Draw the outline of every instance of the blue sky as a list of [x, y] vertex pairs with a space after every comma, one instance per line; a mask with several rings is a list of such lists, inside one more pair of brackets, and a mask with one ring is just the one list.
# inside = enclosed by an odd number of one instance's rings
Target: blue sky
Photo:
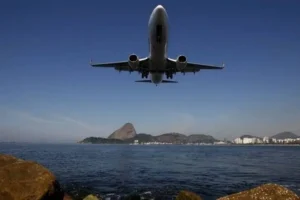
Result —
[[[237, 0], [220, 1], [157, 1], [139, 1], [135, 0], [121, 1], [60, 1], [15, 0], [2, 2], [0, 8], [0, 120], [0, 140], [35, 141], [45, 140], [52, 141], [76, 141], [88, 136], [107, 136], [126, 122], [132, 122], [138, 131], [154, 134], [171, 131], [210, 134], [218, 138], [232, 138], [245, 133], [256, 135], [271, 135], [284, 130], [295, 131], [300, 130], [300, 50], [299, 1], [291, 0], [287, 2], [282, 0], [266, 1], [254, 0], [241, 2]], [[168, 55], [173, 58], [181, 54], [185, 55], [189, 61], [210, 64], [226, 63], [226, 69], [219, 71], [202, 71], [195, 75], [175, 75], [180, 84], [164, 84], [157, 87], [152, 84], [138, 84], [133, 81], [140, 79], [138, 74], [119, 73], [112, 69], [96, 69], [89, 66], [91, 57], [96, 62], [122, 61], [128, 59], [129, 54], [135, 53], [140, 57], [148, 56], [147, 29], [149, 17], [154, 7], [160, 3], [166, 8], [169, 18], [170, 34]]]

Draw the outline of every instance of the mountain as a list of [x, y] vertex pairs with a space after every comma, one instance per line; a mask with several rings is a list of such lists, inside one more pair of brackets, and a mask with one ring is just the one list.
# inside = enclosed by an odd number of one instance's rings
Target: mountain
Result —
[[177, 144], [196, 143], [212, 143], [218, 141], [216, 139], [209, 135], [196, 134], [188, 136], [178, 133], [166, 133], [161, 135], [155, 136], [150, 135], [150, 134], [141, 133], [139, 134], [138, 134], [134, 137], [122, 140], [120, 139], [113, 139], [97, 137], [88, 137], [78, 143], [82, 143], [103, 144], [128, 144], [133, 143], [136, 139], [140, 143], [156, 142], [167, 143]]
[[154, 142], [156, 141], [154, 136], [150, 135], [151, 134], [139, 133], [141, 134], [137, 134], [135, 137], [124, 140], [128, 143], [132, 143], [136, 140], [137, 140], [141, 143]]
[[163, 143], [181, 144], [192, 143], [212, 143], [218, 141], [216, 139], [209, 135], [197, 134], [189, 135], [189, 136], [179, 133], [165, 133], [157, 136], [153, 136], [149, 134], [144, 133], [136, 134], [136, 132], [134, 126], [130, 123], [126, 123], [120, 128], [112, 133], [108, 138], [94, 137], [88, 137], [78, 143], [82, 143], [103, 144], [128, 144], [133, 143], [136, 139], [140, 143], [158, 142]]
[[86, 138], [83, 140], [77, 143], [83, 143], [98, 144], [122, 144], [126, 143], [122, 140], [116, 139], [112, 139], [97, 137], [90, 137]]
[[187, 136], [179, 133], [166, 133], [161, 135], [155, 136], [155, 141], [165, 143], [176, 143], [174, 144], [181, 143], [186, 143], [187, 141]]
[[136, 135], [136, 131], [134, 127], [131, 123], [127, 123], [125, 124], [120, 128], [112, 133], [108, 138], [109, 139], [118, 139], [123, 140], [135, 137]]
[[217, 141], [219, 141], [209, 135], [200, 134], [196, 134], [190, 135], [188, 136], [183, 134], [177, 133], [166, 133], [158, 136], [154, 136], [156, 141], [158, 142], [175, 143], [213, 143]]
[[209, 135], [199, 134], [192, 134], [194, 135], [189, 135], [187, 141], [189, 143], [213, 143], [217, 141], [219, 141]]
[[291, 132], [283, 132], [279, 133], [271, 137], [271, 138], [280, 139], [285, 139], [289, 138], [294, 139], [300, 138], [300, 136], [297, 135]]

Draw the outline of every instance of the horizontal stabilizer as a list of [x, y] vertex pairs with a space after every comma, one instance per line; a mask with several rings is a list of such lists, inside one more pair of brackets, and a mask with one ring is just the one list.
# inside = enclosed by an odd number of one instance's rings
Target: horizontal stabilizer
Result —
[[150, 80], [138, 80], [134, 82], [141, 82], [148, 83], [152, 83], [152, 81]]
[[177, 81], [163, 80], [162, 79], [162, 83], [179, 83]]
[[[179, 83], [176, 81], [164, 80], [163, 79], [161, 83]], [[152, 82], [151, 80], [136, 80], [138, 81], [134, 81], [137, 82], [149, 83], [153, 83]]]

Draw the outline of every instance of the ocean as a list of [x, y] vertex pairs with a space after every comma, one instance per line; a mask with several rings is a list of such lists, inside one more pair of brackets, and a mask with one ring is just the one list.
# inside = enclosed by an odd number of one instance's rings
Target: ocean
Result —
[[0, 143], [0, 153], [13, 155], [23, 159], [37, 161], [52, 171], [66, 191], [76, 198], [80, 199], [89, 194], [98, 194], [108, 200], [122, 199], [126, 195], [139, 195], [145, 199], [174, 199], [179, 190], [188, 190], [197, 193], [205, 200], [212, 200], [225, 195], [242, 191], [269, 182], [280, 184], [300, 195], [300, 146], [198, 146], [164, 145], [107, 145], [85, 144], [37, 144], [15, 143]]

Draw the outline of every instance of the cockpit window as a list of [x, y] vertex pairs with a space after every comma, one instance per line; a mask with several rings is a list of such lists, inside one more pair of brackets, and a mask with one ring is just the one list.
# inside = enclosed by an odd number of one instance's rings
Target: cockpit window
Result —
[[163, 29], [162, 25], [157, 25], [156, 28], [156, 39], [157, 43], [161, 43], [162, 37], [162, 27]]

